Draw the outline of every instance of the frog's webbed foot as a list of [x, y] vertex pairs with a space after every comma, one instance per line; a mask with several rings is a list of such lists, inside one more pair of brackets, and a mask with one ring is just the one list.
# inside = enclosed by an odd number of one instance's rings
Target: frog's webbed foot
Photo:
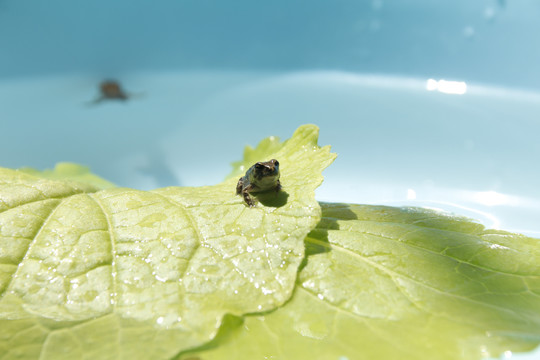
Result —
[[243, 197], [246, 204], [250, 207], [255, 207], [256, 205], [255, 201], [253, 199], [250, 195], [249, 192], [245, 191], [243, 193]]
[[241, 191], [243, 197], [246, 204], [250, 207], [254, 207], [257, 205], [256, 204], [255, 200], [251, 197], [250, 192], [256, 191], [257, 187], [255, 185], [251, 184], [250, 184], [247, 186], [242, 188]]
[[104, 97], [100, 96], [93, 100], [89, 101], [84, 104], [87, 106], [92, 106], [96, 105], [100, 103], [104, 100], [105, 100]]

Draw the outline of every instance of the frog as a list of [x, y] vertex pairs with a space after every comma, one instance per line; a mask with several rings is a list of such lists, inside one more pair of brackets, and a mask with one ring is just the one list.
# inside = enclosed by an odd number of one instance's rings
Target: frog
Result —
[[254, 193], [269, 191], [274, 190], [277, 194], [281, 189], [279, 163], [277, 159], [270, 159], [272, 160], [261, 162], [257, 162], [246, 171], [245, 175], [239, 179], [236, 188], [236, 194], [242, 196], [246, 204], [250, 207], [255, 207], [256, 203], [250, 195]]
[[100, 89], [101, 95], [98, 101], [108, 99], [127, 100], [129, 96], [125, 93], [121, 86], [117, 81], [111, 80], [106, 80], [100, 84]]
[[131, 94], [126, 93], [122, 88], [119, 82], [112, 80], [105, 80], [99, 85], [100, 95], [97, 99], [89, 103], [91, 105], [100, 103], [105, 100], [118, 100], [123, 101], [127, 100], [132, 97]]

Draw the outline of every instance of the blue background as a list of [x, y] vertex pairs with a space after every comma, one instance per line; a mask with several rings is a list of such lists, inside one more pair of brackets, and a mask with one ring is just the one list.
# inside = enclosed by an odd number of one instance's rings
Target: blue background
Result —
[[540, 80], [540, 2], [533, 0], [502, 1], [490, 0], [412, 0], [406, 1], [360, 0], [297, 0], [265, 2], [241, 0], [230, 1], [182, 0], [141, 1], [1, 0], [0, 8], [0, 77], [75, 72], [119, 74], [127, 71], [140, 70], [200, 69], [259, 70], [338, 69], [348, 71], [436, 77], [444, 76], [471, 81], [537, 88]]

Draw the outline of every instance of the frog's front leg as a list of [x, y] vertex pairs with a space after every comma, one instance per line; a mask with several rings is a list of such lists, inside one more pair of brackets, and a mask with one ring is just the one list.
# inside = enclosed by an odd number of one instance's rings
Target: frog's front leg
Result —
[[257, 188], [255, 185], [251, 184], [249, 184], [249, 185], [242, 189], [242, 193], [245, 203], [250, 207], [254, 207], [256, 204], [252, 197], [250, 193], [256, 190]]
[[275, 191], [278, 192], [282, 189], [282, 186], [279, 179], [278, 179], [276, 184]]
[[250, 207], [254, 207], [256, 205], [255, 202], [250, 195], [249, 192], [245, 191], [244, 190], [243, 195], [242, 193], [245, 203]]

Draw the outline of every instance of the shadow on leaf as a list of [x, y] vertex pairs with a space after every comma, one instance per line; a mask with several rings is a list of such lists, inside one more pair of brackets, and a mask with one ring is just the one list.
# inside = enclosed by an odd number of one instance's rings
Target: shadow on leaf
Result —
[[259, 202], [263, 205], [269, 207], [282, 207], [287, 203], [289, 195], [286, 191], [281, 190], [280, 192], [270, 191], [262, 192], [254, 194]]
[[199, 354], [206, 350], [213, 349], [228, 341], [240, 330], [244, 322], [244, 318], [239, 316], [235, 316], [231, 314], [227, 314], [223, 317], [222, 322], [217, 334], [213, 339], [199, 347], [179, 353], [176, 357], [172, 358], [175, 360], [204, 360], [204, 356]]
[[307, 265], [310, 256], [328, 252], [332, 250], [328, 238], [329, 231], [334, 230], [339, 230], [338, 220], [347, 219], [356, 219], [357, 217], [348, 204], [341, 204], [319, 203], [321, 207], [322, 217], [317, 225], [307, 236], [304, 241], [305, 249], [305, 256], [299, 268], [299, 272]]

